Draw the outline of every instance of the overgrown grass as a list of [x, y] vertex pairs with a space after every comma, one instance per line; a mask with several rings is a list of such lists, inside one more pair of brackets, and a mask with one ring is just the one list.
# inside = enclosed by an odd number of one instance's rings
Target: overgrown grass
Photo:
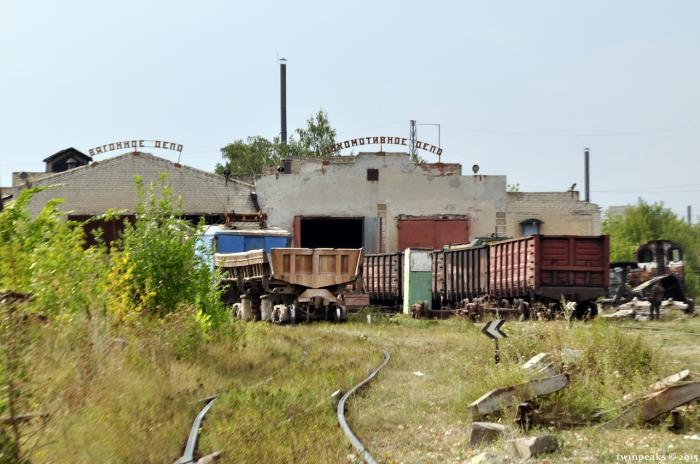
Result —
[[[537, 322], [508, 322], [505, 327], [509, 337], [501, 342], [502, 364], [493, 365], [493, 342], [478, 331], [480, 327], [461, 320], [432, 321], [411, 319], [401, 316], [364, 323], [276, 326], [263, 323], [230, 322], [205, 333], [191, 310], [125, 327], [79, 317], [59, 323], [32, 322], [30, 334], [34, 341], [28, 360], [31, 367], [32, 408], [51, 414], [47, 423], [33, 422], [25, 432], [38, 432], [40, 446], [30, 455], [32, 463], [172, 462], [178, 457], [203, 397], [220, 394], [202, 428], [200, 452], [224, 451], [222, 463], [346, 462], [353, 451], [337, 425], [331, 392], [349, 389], [381, 361], [381, 347], [391, 352], [391, 362], [368, 387], [348, 403], [348, 421], [379, 462], [462, 462], [477, 452], [468, 446], [471, 418], [468, 404], [490, 389], [527, 380], [519, 366], [530, 356], [542, 351], [580, 350], [581, 354], [571, 371], [571, 386], [536, 402], [538, 416], [560, 423], [585, 422], [596, 412], [620, 407], [618, 400], [626, 392], [643, 392], [647, 384], [687, 366], [686, 359], [696, 359], [697, 335], [626, 329], [600, 320], [593, 323]], [[655, 450], [700, 452], [698, 443], [667, 432], [663, 424], [652, 424], [639, 429], [600, 431], [594, 424], [563, 430], [545, 421], [533, 433], [557, 433], [562, 447], [552, 458], [555, 462], [583, 458], [614, 461], [616, 454]], [[686, 434], [700, 432], [700, 408], [685, 407]], [[700, 321], [691, 319], [672, 323], [638, 326], [671, 328], [700, 333]], [[514, 408], [490, 419], [512, 424]], [[520, 433], [514, 428], [508, 437], [515, 437]], [[503, 452], [499, 442], [491, 448]]]
[[322, 324], [311, 327], [281, 327], [258, 323], [231, 322], [209, 333], [206, 340], [192, 314], [184, 312], [166, 319], [143, 322], [140, 326], [116, 329], [110, 324], [75, 320], [61, 324], [38, 324], [32, 327], [33, 348], [25, 360], [32, 366], [28, 382], [33, 388], [32, 409], [50, 414], [48, 422], [36, 421], [24, 429], [25, 436], [36, 434], [29, 444], [38, 446], [28, 455], [32, 463], [122, 463], [126, 462], [157, 463], [173, 462], [181, 453], [193, 419], [202, 405], [197, 401], [210, 395], [221, 394], [207, 419], [200, 447], [203, 452], [224, 449], [224, 462], [337, 462], [346, 452], [345, 442], [336, 424], [331, 395], [338, 388], [347, 389], [362, 378], [381, 358], [381, 352], [365, 337], [324, 333]]
[[[478, 451], [469, 447], [471, 416], [468, 405], [489, 390], [525, 381], [527, 376], [520, 367], [529, 357], [543, 351], [558, 353], [566, 349], [579, 350], [580, 356], [571, 369], [571, 384], [561, 391], [535, 401], [540, 422], [533, 433], [554, 433], [560, 437], [563, 448], [552, 458], [556, 462], [583, 457], [596, 460], [605, 459], [619, 451], [667, 449], [667, 443], [675, 443], [675, 449], [700, 453], [700, 446], [695, 442], [669, 433], [663, 424], [652, 424], [634, 432], [622, 429], [600, 432], [592, 419], [593, 414], [606, 410], [609, 418], [620, 412], [623, 404], [620, 400], [625, 393], [644, 393], [647, 386], [662, 377], [694, 365], [673, 362], [680, 353], [677, 346], [661, 348], [659, 333], [625, 329], [601, 320], [588, 323], [575, 322], [570, 328], [566, 322], [506, 322], [505, 329], [509, 337], [501, 341], [501, 364], [494, 365], [494, 343], [478, 331], [480, 327], [460, 320], [437, 321], [429, 324], [400, 317], [388, 324], [346, 326], [337, 330], [358, 330], [379, 341], [392, 352], [392, 362], [362, 399], [352, 403], [355, 426], [374, 456], [384, 462], [461, 462]], [[700, 429], [695, 406], [685, 407], [686, 434], [697, 433]], [[514, 426], [515, 409], [514, 405], [502, 414], [486, 418]], [[700, 331], [700, 320], [685, 321]], [[507, 438], [519, 436], [515, 426]], [[502, 445], [498, 443], [492, 449], [503, 453]], [[679, 338], [681, 345], [687, 349], [686, 340]], [[665, 336], [671, 340], [673, 333], [667, 332]], [[596, 443], [603, 436], [606, 441]], [[574, 428], [575, 423], [586, 423]]]

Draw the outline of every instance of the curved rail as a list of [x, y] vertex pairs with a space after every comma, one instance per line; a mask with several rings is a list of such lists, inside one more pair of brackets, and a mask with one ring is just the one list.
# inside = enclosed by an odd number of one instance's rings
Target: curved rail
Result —
[[345, 402], [354, 392], [374, 378], [379, 371], [387, 364], [390, 358], [390, 354], [386, 351], [384, 351], [384, 361], [362, 381], [356, 385], [343, 395], [338, 404], [337, 409], [338, 420], [343, 431], [350, 441], [355, 449], [360, 453], [367, 464], [378, 464], [369, 453], [362, 443], [349, 427], [345, 418]]
[[216, 399], [216, 396], [207, 400], [205, 405], [196, 417], [191, 428], [190, 434], [186, 443], [183, 455], [173, 464], [188, 464], [194, 462], [194, 454], [196, 447], [199, 431], [204, 417], [211, 407]]

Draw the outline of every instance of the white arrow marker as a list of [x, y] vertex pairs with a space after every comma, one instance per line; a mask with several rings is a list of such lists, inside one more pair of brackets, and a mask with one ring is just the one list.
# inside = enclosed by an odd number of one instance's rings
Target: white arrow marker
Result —
[[490, 338], [495, 340], [507, 337], [507, 336], [501, 329], [506, 320], [499, 319], [488, 322], [480, 331]]

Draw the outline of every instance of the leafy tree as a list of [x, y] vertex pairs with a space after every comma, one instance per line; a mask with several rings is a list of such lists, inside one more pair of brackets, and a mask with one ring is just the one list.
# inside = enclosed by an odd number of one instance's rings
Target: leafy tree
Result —
[[280, 155], [276, 141], [271, 141], [261, 136], [254, 137], [248, 137], [245, 141], [241, 140], [237, 140], [227, 145], [221, 149], [222, 157], [225, 161], [224, 165], [218, 163], [214, 171], [222, 175], [224, 171], [227, 167], [232, 174], [242, 174], [251, 175], [260, 174], [265, 166], [278, 164]]
[[[215, 172], [222, 174], [227, 169], [233, 174], [255, 175], [262, 173], [264, 167], [278, 165], [281, 159], [288, 157], [324, 157], [330, 155], [322, 151], [324, 147], [335, 143], [336, 131], [331, 127], [326, 111], [320, 110], [308, 119], [305, 128], [295, 129], [296, 137], [292, 135], [285, 146], [277, 136], [271, 140], [261, 136], [249, 137], [245, 140], [237, 140], [220, 149], [224, 163], [216, 163]], [[336, 157], [340, 153], [336, 151], [329, 154]]]
[[684, 257], [686, 268], [686, 287], [689, 294], [694, 295], [698, 288], [698, 277], [695, 271], [700, 263], [700, 227], [696, 225], [689, 225], [661, 203], [650, 204], [639, 198], [638, 205], [627, 208], [623, 216], [607, 217], [603, 222], [603, 232], [611, 237], [610, 257], [612, 261], [636, 260], [635, 252], [640, 245], [649, 241], [662, 239], [677, 242], [684, 250]]
[[[321, 109], [314, 115], [307, 120], [307, 127], [297, 129], [296, 132], [298, 136], [298, 144], [308, 157], [323, 157], [329, 155], [322, 152], [323, 148], [335, 143], [336, 131], [331, 126], [326, 112]], [[338, 152], [331, 152], [331, 156], [337, 156]]]

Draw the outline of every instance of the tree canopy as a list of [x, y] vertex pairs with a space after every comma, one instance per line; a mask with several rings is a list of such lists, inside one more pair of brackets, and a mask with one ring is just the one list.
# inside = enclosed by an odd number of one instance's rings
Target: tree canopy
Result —
[[286, 157], [313, 157], [338, 156], [338, 152], [325, 153], [321, 152], [324, 147], [335, 143], [336, 131], [332, 128], [326, 112], [321, 109], [307, 120], [306, 127], [296, 129], [295, 134], [290, 137], [285, 146], [277, 136], [271, 140], [261, 136], [248, 137], [245, 141], [239, 139], [227, 145], [221, 149], [223, 164], [217, 163], [215, 171], [221, 175], [226, 168], [233, 174], [255, 175], [262, 173], [264, 167], [279, 164], [280, 160]]
[[602, 232], [611, 236], [610, 255], [611, 261], [631, 261], [636, 259], [635, 252], [640, 245], [651, 240], [670, 240], [677, 243], [684, 249], [686, 272], [686, 287], [691, 295], [695, 295], [698, 288], [698, 277], [695, 271], [700, 264], [700, 225], [691, 225], [681, 219], [671, 210], [660, 203], [650, 204], [639, 198], [638, 204], [627, 208], [624, 215], [604, 218]]
[[[331, 156], [340, 156], [340, 151], [324, 152], [322, 148], [336, 144], [336, 131], [331, 125], [326, 112], [322, 108], [306, 121], [306, 127], [296, 129], [285, 146], [277, 136], [271, 140], [261, 136], [253, 136], [237, 140], [221, 148], [223, 163], [216, 163], [215, 172], [222, 175], [226, 169], [232, 174], [254, 176], [263, 172], [264, 167], [278, 165], [283, 158], [292, 157], [321, 158]], [[426, 162], [419, 155], [413, 154], [410, 159], [417, 164]]]

